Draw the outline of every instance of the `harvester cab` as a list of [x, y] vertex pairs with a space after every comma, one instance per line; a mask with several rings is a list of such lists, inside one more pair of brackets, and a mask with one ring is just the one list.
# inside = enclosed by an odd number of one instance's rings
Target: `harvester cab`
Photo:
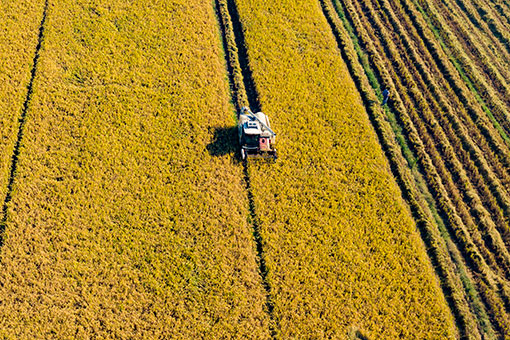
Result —
[[248, 107], [243, 107], [240, 112], [238, 118], [238, 128], [241, 157], [244, 160], [248, 158], [263, 158], [276, 160], [277, 156], [276, 150], [274, 146], [276, 135], [270, 128], [269, 118], [262, 112], [253, 113]]

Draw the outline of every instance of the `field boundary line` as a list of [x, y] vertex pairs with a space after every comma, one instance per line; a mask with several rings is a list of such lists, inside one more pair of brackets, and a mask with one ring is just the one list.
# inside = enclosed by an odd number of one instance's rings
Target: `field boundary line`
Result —
[[[261, 106], [249, 63], [248, 55], [241, 23], [235, 1], [231, 0], [215, 0], [214, 4], [221, 36], [224, 53], [233, 102], [237, 112], [244, 106], [248, 106], [256, 112], [261, 110]], [[264, 249], [264, 242], [261, 232], [260, 220], [257, 216], [248, 163], [245, 159], [242, 163], [244, 179], [246, 186], [250, 221], [252, 226], [253, 236], [255, 242], [256, 258], [259, 270], [262, 285], [266, 293], [266, 300], [265, 304], [270, 320], [270, 332], [272, 339], [276, 339], [279, 326], [278, 322], [274, 315], [274, 305], [271, 286], [268, 280], [268, 269], [266, 263]]]
[[0, 223], [0, 249], [3, 245], [4, 241], [4, 233], [6, 228], [8, 207], [12, 199], [12, 194], [15, 176], [16, 174], [21, 144], [23, 137], [23, 133], [27, 114], [30, 104], [32, 98], [34, 82], [36, 75], [40, 57], [40, 52], [44, 37], [45, 26], [49, 4], [49, 0], [45, 0], [45, 2], [38, 34], [38, 42], [36, 46], [30, 78], [27, 88], [27, 94], [23, 106], [21, 115], [18, 121], [18, 130], [16, 142], [15, 142], [10, 164], [10, 170], [5, 199], [2, 208], [2, 219]]

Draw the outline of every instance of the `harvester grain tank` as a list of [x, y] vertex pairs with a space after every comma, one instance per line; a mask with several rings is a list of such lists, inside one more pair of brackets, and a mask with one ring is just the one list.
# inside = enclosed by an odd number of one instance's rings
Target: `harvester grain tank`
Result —
[[241, 157], [244, 160], [248, 158], [263, 158], [276, 160], [277, 156], [277, 152], [274, 146], [276, 135], [270, 127], [269, 117], [261, 112], [254, 113], [247, 107], [243, 107], [240, 112], [238, 118], [238, 128]]

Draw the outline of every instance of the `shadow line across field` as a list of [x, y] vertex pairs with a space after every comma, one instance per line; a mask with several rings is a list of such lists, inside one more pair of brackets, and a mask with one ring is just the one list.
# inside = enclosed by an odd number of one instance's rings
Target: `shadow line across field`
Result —
[[23, 135], [27, 112], [29, 108], [32, 97], [34, 81], [36, 76], [40, 57], [40, 52], [44, 37], [45, 26], [49, 2], [46, 0], [45, 2], [38, 34], [38, 42], [35, 51], [30, 79], [27, 88], [27, 92], [23, 106], [22, 112], [19, 120], [17, 138], [14, 147], [12, 157], [11, 157], [9, 177], [7, 187], [7, 193], [2, 208], [2, 215], [0, 225], [0, 249], [3, 245], [4, 241], [3, 235], [6, 227], [8, 207], [12, 199], [12, 194], [15, 176], [16, 175], [17, 167]]

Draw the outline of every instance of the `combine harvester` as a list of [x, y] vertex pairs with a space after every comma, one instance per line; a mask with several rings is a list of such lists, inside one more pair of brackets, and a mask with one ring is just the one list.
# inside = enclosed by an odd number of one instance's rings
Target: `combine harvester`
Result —
[[276, 160], [277, 156], [277, 152], [274, 146], [276, 134], [270, 128], [269, 118], [262, 112], [253, 113], [248, 107], [243, 107], [240, 112], [238, 118], [238, 128], [240, 149], [242, 161], [251, 158], [271, 159]]

